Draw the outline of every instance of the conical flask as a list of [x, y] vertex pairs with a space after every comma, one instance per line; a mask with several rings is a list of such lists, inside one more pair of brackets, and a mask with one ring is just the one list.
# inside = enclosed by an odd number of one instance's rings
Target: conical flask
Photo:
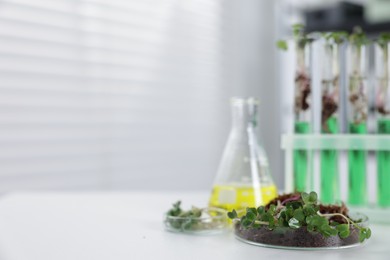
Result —
[[209, 206], [223, 208], [228, 210], [237, 209], [242, 209], [248, 207], [256, 207], [267, 204], [271, 200], [277, 196], [277, 189], [273, 181], [269, 168], [268, 159], [264, 150], [259, 144], [257, 136], [258, 128], [257, 114], [258, 106], [258, 100], [254, 98], [245, 99], [241, 98], [232, 98], [231, 102], [232, 112], [232, 127], [226, 144], [213, 187], [209, 203]]

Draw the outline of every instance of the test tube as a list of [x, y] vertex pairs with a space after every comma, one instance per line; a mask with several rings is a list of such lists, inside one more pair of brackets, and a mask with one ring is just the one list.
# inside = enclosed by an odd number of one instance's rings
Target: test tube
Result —
[[[340, 78], [340, 59], [342, 43], [343, 43], [345, 39], [340, 37], [334, 38], [325, 37], [323, 47], [322, 79], [321, 82], [322, 87], [321, 92], [322, 97], [321, 118], [321, 133], [326, 134], [335, 134], [339, 133], [339, 100]], [[339, 195], [338, 152], [335, 150], [322, 150], [320, 156], [320, 198], [323, 203], [333, 203], [340, 199]]]
[[[389, 78], [389, 39], [386, 39], [385, 35], [380, 35], [378, 41], [375, 45], [375, 70], [376, 74], [375, 81], [375, 106], [376, 110], [377, 132], [379, 134], [390, 134], [390, 101]], [[386, 207], [390, 206], [390, 151], [377, 151], [377, 204], [382, 207]]]
[[[348, 47], [348, 75], [347, 79], [348, 93], [348, 130], [350, 134], [367, 134], [368, 101], [367, 96], [368, 92], [367, 79], [367, 70], [366, 66], [367, 58], [367, 47], [362, 39], [358, 37], [354, 38], [350, 37], [350, 41]], [[348, 203], [351, 205], [364, 205], [367, 200], [366, 189], [366, 152], [363, 150], [357, 150], [353, 149], [348, 152], [348, 181], [349, 185], [348, 192]], [[364, 35], [360, 32], [354, 35], [360, 35]]]
[[[294, 130], [295, 134], [306, 134], [312, 132], [311, 107], [310, 101], [311, 95], [311, 51], [312, 53], [311, 39], [304, 35], [299, 35], [295, 40], [296, 59], [294, 101]], [[311, 178], [311, 152], [299, 149], [294, 151], [293, 156], [293, 165], [294, 185], [295, 191], [307, 191], [312, 188], [310, 182]]]

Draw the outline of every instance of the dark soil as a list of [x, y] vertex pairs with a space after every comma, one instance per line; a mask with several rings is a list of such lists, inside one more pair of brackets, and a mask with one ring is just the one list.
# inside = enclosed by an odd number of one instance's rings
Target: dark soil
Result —
[[[348, 211], [348, 209], [344, 203], [340, 204], [342, 205], [331, 205], [319, 204], [320, 209], [320, 213], [324, 214], [329, 213], [339, 213], [344, 215], [349, 218]], [[283, 194], [272, 200], [265, 206], [265, 209], [269, 210], [268, 209], [271, 204], [277, 205], [279, 203], [283, 205], [285, 205], [287, 202], [296, 200], [300, 199], [300, 194], [299, 192], [295, 192], [293, 193]], [[334, 221], [342, 224], [347, 222], [346, 221], [345, 219], [339, 216], [335, 216], [330, 218], [330, 221]]]
[[316, 232], [310, 232], [304, 227], [293, 229], [287, 227], [279, 228], [275, 228], [274, 230], [270, 230], [266, 227], [244, 229], [239, 223], [235, 223], [235, 234], [240, 238], [254, 242], [270, 245], [294, 247], [335, 247], [346, 246], [358, 243], [359, 241], [359, 232], [356, 228], [352, 227], [350, 231], [350, 235], [346, 238], [342, 239], [338, 236], [331, 236], [327, 238], [321, 234]]
[[[337, 247], [355, 244], [359, 242], [359, 230], [352, 226], [351, 227], [349, 236], [343, 239], [338, 236], [330, 236], [328, 238], [317, 232], [309, 232], [305, 226], [297, 229], [292, 229], [288, 227], [278, 227], [273, 230], [269, 230], [268, 227], [252, 228], [247, 229], [239, 224], [241, 223], [235, 223], [235, 232], [237, 236], [243, 239], [258, 243], [272, 245], [296, 247]], [[319, 204], [319, 210], [322, 214], [333, 213], [339, 213], [344, 215], [349, 218], [348, 214], [348, 210], [345, 204], [339, 205], [325, 205]], [[278, 204], [285, 205], [288, 201], [300, 200], [300, 193], [293, 193], [280, 195], [276, 198], [268, 203], [265, 207], [267, 210], [271, 204], [278, 205]], [[347, 222], [342, 216], [332, 216], [329, 220], [343, 224]]]
[[[348, 210], [345, 204], [343, 203], [341, 206], [337, 205], [324, 205], [320, 204], [319, 206], [320, 208], [319, 212], [323, 214], [332, 213], [338, 213], [342, 214], [347, 217], [350, 218], [348, 214]], [[338, 216], [334, 216], [329, 219], [331, 221], [337, 222], [341, 224], [346, 224], [347, 222], [344, 217]]]
[[337, 111], [338, 107], [337, 103], [335, 102], [334, 98], [324, 95], [322, 97], [322, 110], [321, 114], [322, 126], [322, 130], [326, 133], [330, 133], [330, 131], [327, 125], [327, 120]]
[[299, 95], [296, 97], [295, 104], [295, 111], [298, 112], [301, 110], [305, 111], [305, 110], [309, 109], [310, 105], [308, 99], [311, 92], [310, 79], [305, 73], [298, 72], [295, 78], [295, 81], [298, 86]]
[[385, 106], [377, 106], [377, 109], [378, 113], [383, 114], [381, 115], [386, 115], [390, 114], [390, 111], [387, 110], [383, 107]]
[[269, 206], [272, 204], [276, 205], [278, 204], [278, 200], [281, 204], [285, 204], [288, 200], [289, 201], [300, 199], [300, 195], [301, 196], [299, 192], [295, 192], [295, 193], [282, 194], [277, 197], [269, 202], [265, 207], [268, 211]]

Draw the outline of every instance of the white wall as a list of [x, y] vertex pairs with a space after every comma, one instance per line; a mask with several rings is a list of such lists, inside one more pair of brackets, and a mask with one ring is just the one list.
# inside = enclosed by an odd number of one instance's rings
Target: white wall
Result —
[[211, 185], [230, 126], [229, 96], [258, 96], [261, 101], [260, 125], [265, 146], [270, 158], [272, 170], [279, 184], [282, 176], [281, 153], [279, 147], [279, 94], [274, 81], [274, 64], [273, 1], [205, 0], [149, 0], [145, 1], [105, 0], [33, 0], [7, 0], [0, 3], [0, 191], [27, 189], [208, 189]]

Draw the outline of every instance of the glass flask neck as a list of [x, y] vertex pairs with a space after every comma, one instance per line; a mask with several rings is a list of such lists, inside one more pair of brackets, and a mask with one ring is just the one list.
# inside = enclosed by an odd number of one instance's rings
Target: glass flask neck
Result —
[[259, 103], [257, 99], [253, 98], [246, 99], [242, 98], [232, 98], [232, 126], [233, 130], [245, 130], [249, 128], [257, 128], [257, 112]]

